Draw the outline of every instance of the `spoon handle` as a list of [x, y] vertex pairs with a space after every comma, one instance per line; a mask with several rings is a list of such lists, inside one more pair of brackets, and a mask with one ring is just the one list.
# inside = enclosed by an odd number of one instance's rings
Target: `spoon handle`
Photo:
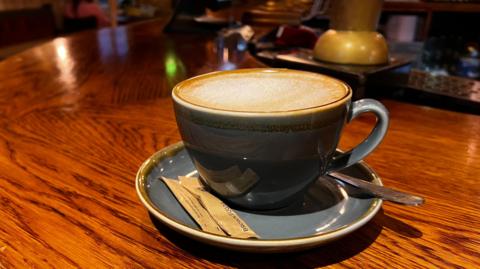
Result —
[[359, 188], [367, 191], [376, 197], [385, 200], [405, 205], [415, 205], [415, 206], [423, 204], [425, 202], [424, 198], [392, 189], [382, 186], [376, 185], [367, 181], [357, 178], [346, 175], [342, 173], [336, 172], [331, 172], [327, 174], [332, 177]]

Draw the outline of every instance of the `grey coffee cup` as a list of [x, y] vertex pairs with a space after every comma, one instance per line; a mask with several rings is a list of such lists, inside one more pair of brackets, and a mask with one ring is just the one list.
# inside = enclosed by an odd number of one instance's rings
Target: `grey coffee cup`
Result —
[[[196, 81], [213, 78], [220, 79], [225, 75], [238, 74], [259, 74], [277, 72], [295, 72], [299, 78], [303, 75], [314, 73], [282, 69], [241, 69], [233, 71], [221, 71], [198, 76], [184, 81], [175, 86], [172, 93], [177, 124], [186, 148], [204, 183], [209, 186], [214, 193], [229, 204], [253, 210], [263, 210], [274, 209], [286, 206], [300, 199], [311, 184], [321, 175], [350, 166], [361, 160], [376, 148], [383, 138], [387, 130], [389, 121], [387, 109], [378, 101], [371, 99], [363, 99], [351, 103], [352, 91], [347, 84], [340, 82], [345, 88], [345, 95], [325, 105], [290, 111], [278, 111], [264, 113], [226, 110], [197, 105], [181, 97], [179, 93]], [[345, 124], [364, 112], [371, 112], [377, 117], [377, 121], [370, 135], [361, 143], [349, 151], [339, 155], [335, 154], [342, 130]], [[338, 80], [318, 74], [314, 74], [329, 80]]]

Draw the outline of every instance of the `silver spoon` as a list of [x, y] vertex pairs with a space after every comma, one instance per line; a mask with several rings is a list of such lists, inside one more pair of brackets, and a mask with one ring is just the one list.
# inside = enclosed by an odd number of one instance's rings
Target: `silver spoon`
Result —
[[337, 172], [331, 172], [327, 174], [334, 178], [366, 191], [376, 197], [385, 200], [405, 205], [413, 205], [415, 206], [423, 204], [425, 202], [424, 198], [392, 189], [382, 186], [376, 185], [367, 181]]

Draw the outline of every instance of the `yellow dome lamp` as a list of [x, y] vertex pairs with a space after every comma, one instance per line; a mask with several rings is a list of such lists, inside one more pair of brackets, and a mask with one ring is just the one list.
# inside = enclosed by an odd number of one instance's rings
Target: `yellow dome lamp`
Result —
[[383, 0], [333, 0], [331, 5], [330, 14], [330, 19], [331, 29], [322, 34], [317, 41], [314, 50], [314, 58], [323, 61], [341, 64], [374, 65], [386, 64], [388, 61], [388, 47], [385, 39], [380, 33], [376, 32], [377, 25], [381, 11]]

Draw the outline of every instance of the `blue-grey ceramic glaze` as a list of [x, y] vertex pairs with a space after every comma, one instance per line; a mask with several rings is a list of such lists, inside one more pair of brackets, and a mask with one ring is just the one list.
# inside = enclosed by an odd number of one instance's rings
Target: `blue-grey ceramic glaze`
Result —
[[[308, 188], [320, 175], [349, 166], [359, 161], [374, 149], [382, 139], [388, 126], [388, 116], [385, 108], [375, 100], [364, 99], [351, 103], [351, 89], [345, 84], [338, 81], [345, 89], [345, 95], [336, 101], [322, 106], [293, 111], [260, 113], [212, 109], [192, 104], [177, 95], [184, 88], [188, 88], [190, 82], [225, 74], [234, 75], [238, 73], [251, 73], [256, 75], [271, 76], [279, 72], [292, 72], [301, 77], [311, 73], [300, 71], [276, 69], [243, 69], [245, 70], [225, 71], [199, 76], [180, 83], [175, 87], [172, 93], [177, 124], [186, 148], [199, 173], [212, 190], [230, 203], [240, 207], [258, 210], [268, 210], [281, 208], [302, 198]], [[379, 120], [372, 133], [365, 141], [351, 151], [337, 158], [333, 158], [343, 128], [345, 123], [363, 112], [374, 112]], [[314, 76], [325, 77], [319, 73]]]
[[[289, 239], [310, 236], [330, 232], [353, 223], [362, 217], [372, 208], [376, 199], [367, 197], [354, 188], [327, 177], [322, 177], [313, 184], [302, 198], [287, 207], [273, 211], [259, 211], [255, 212], [238, 209], [234, 209], [262, 239]], [[197, 175], [192, 161], [184, 148], [180, 146], [179, 150], [159, 158], [146, 176], [145, 193], [157, 209], [168, 218], [194, 229], [200, 229], [178, 202], [160, 178], [162, 176], [173, 178], [185, 175]], [[341, 171], [346, 174], [366, 179], [375, 180], [369, 170], [359, 163]]]

